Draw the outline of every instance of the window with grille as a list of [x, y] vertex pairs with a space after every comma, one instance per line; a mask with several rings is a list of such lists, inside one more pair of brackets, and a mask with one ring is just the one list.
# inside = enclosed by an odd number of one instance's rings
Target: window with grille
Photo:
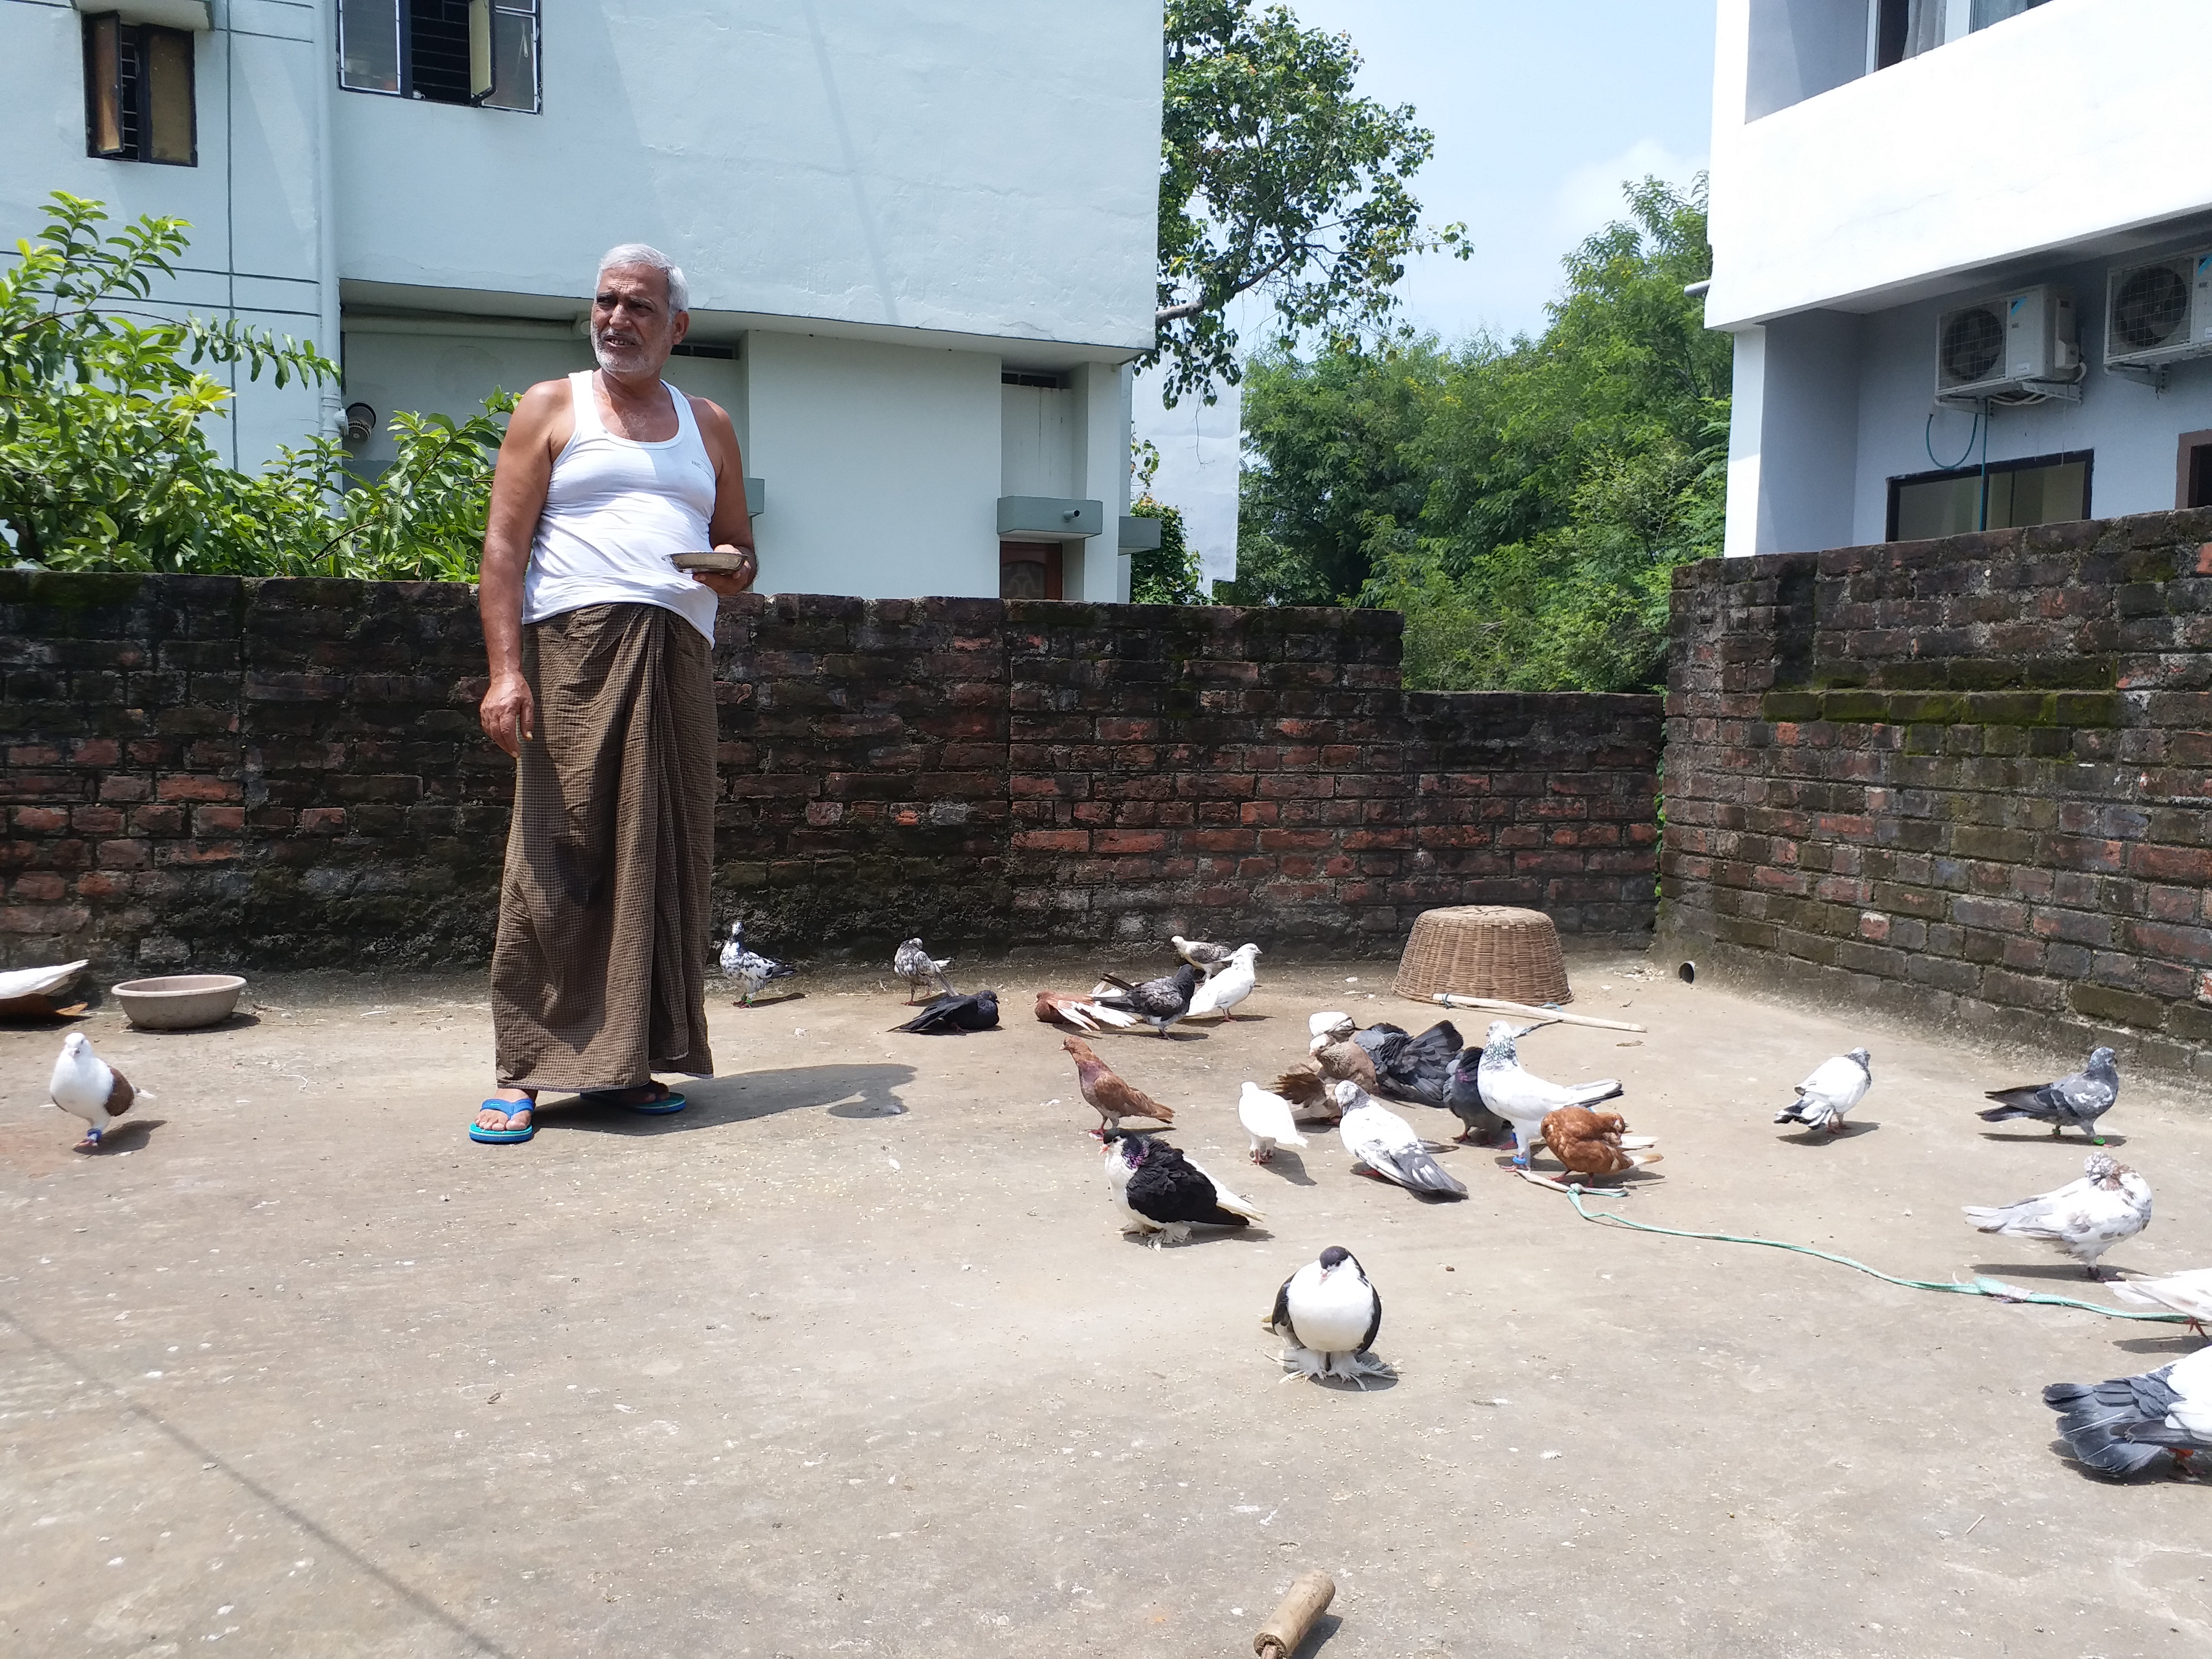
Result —
[[88, 15], [83, 21], [88, 153], [98, 157], [182, 166], [197, 165], [193, 35], [185, 31], [128, 22], [112, 12]]
[[441, 102], [535, 113], [540, 107], [538, 0], [339, 0], [341, 84], [349, 89]]

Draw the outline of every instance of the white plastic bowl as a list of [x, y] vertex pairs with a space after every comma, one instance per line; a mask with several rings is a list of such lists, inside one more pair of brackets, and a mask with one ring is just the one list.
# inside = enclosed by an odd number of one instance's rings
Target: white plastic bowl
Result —
[[112, 989], [132, 1026], [154, 1030], [179, 1030], [205, 1028], [221, 1023], [234, 1012], [246, 982], [242, 977], [223, 975], [189, 975], [148, 978], [117, 984]]

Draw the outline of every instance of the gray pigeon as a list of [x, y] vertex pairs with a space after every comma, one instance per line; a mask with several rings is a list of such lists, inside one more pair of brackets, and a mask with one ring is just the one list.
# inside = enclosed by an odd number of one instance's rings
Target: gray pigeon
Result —
[[2111, 1247], [2144, 1231], [2152, 1218], [2152, 1194], [2148, 1182], [2137, 1172], [2101, 1152], [2093, 1152], [2085, 1161], [2083, 1177], [2062, 1188], [2002, 1207], [1966, 1206], [1964, 1212], [1978, 1231], [2043, 1240], [2056, 1244], [2082, 1263], [2090, 1279], [2100, 1278], [2096, 1260]]
[[1199, 969], [1186, 963], [1173, 973], [1134, 985], [1109, 974], [1101, 976], [1112, 989], [1091, 999], [1100, 1006], [1133, 1012], [1153, 1026], [1158, 1035], [1165, 1037], [1168, 1028], [1186, 1015], [1200, 976]]
[[1793, 1123], [1808, 1129], [1826, 1128], [1832, 1134], [1842, 1132], [1844, 1115], [1863, 1099], [1871, 1085], [1870, 1053], [1862, 1047], [1824, 1061], [1796, 1089], [1796, 1099], [1775, 1115], [1775, 1124]]
[[2185, 1468], [2197, 1451], [2212, 1451], [2212, 1348], [2204, 1348], [2152, 1372], [2090, 1384], [2053, 1383], [2043, 1390], [2044, 1403], [2060, 1413], [2058, 1426], [2075, 1456], [2090, 1469], [2111, 1477], [2138, 1474], [2167, 1452]]
[[933, 959], [921, 938], [904, 940], [896, 951], [893, 965], [895, 975], [908, 982], [910, 1004], [916, 991], [933, 981], [945, 994], [952, 991], [944, 971], [950, 965], [951, 958]]
[[1229, 946], [1223, 944], [1170, 935], [1170, 943], [1180, 958], [1210, 976], [1226, 964], [1233, 953]]
[[2001, 1104], [1978, 1113], [1983, 1121], [1996, 1122], [2027, 1118], [2051, 1123], [2054, 1139], [2067, 1127], [2077, 1127], [2101, 1146], [2104, 1140], [2094, 1133], [2097, 1121], [2116, 1102], [2120, 1084], [2114, 1051], [2106, 1046], [2093, 1049], [2084, 1069], [2053, 1082], [1988, 1091], [1985, 1097]]

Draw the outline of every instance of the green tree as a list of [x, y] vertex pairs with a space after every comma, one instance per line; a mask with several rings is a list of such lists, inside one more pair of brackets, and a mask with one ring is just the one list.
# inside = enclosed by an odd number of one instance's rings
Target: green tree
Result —
[[1226, 317], [1231, 302], [1249, 293], [1266, 297], [1282, 332], [1342, 337], [1380, 327], [1396, 304], [1394, 289], [1411, 253], [1447, 246], [1468, 256], [1462, 225], [1425, 232], [1408, 182], [1433, 149], [1433, 136], [1415, 123], [1411, 106], [1389, 108], [1352, 91], [1360, 59], [1347, 37], [1302, 27], [1287, 5], [1257, 6], [1253, 0], [1166, 0], [1162, 157], [1158, 211], [1158, 348], [1144, 362], [1168, 364], [1162, 395], [1170, 407], [1185, 394], [1213, 402], [1216, 380], [1236, 384], [1242, 374], [1237, 333]]

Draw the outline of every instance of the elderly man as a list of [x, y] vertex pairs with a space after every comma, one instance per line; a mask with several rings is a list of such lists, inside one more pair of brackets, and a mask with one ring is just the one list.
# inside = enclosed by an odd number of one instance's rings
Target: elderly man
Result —
[[[497, 459], [482, 568], [480, 601], [491, 678], [479, 712], [484, 731], [519, 763], [491, 981], [498, 1085], [470, 1126], [472, 1139], [497, 1144], [530, 1139], [535, 1099], [548, 1090], [659, 1114], [685, 1104], [652, 1073], [712, 1074], [704, 1009], [716, 730], [709, 651], [719, 597], [743, 592], [757, 574], [738, 441], [724, 410], [666, 386], [659, 373], [690, 325], [684, 273], [656, 249], [630, 243], [601, 258], [589, 325], [597, 368], [532, 386], [519, 403]], [[672, 559], [709, 548], [732, 556], [732, 571], [686, 574]]]

